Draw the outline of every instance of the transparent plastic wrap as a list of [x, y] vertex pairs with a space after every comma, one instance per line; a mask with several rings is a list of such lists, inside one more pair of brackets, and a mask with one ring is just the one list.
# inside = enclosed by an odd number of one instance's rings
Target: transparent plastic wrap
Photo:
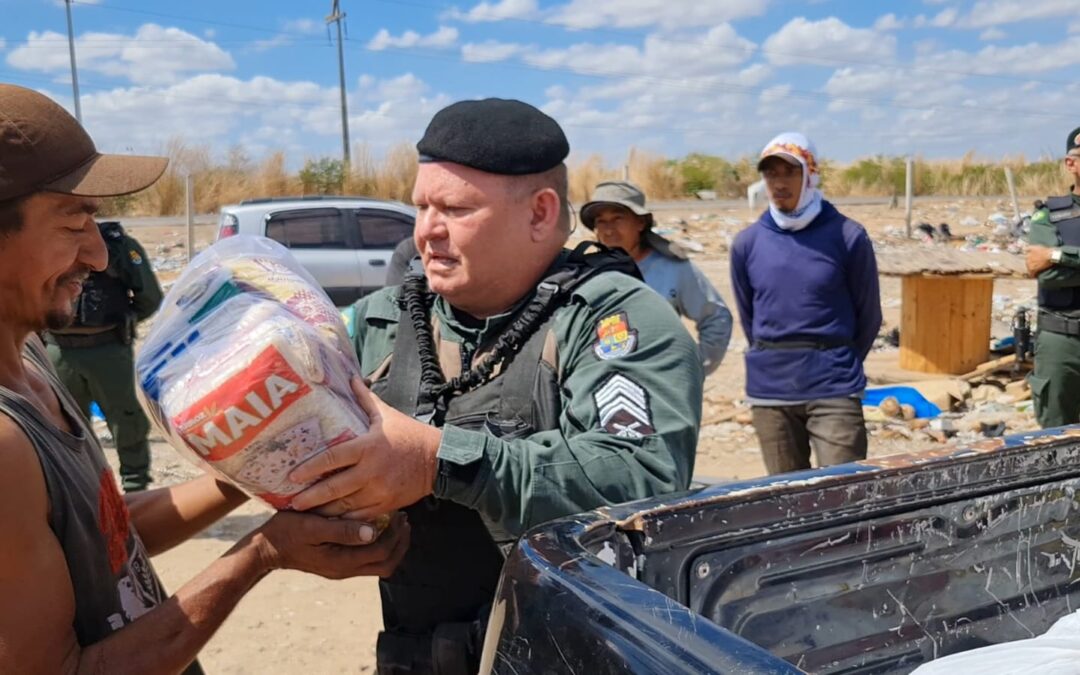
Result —
[[282, 246], [266, 238], [241, 236], [225, 239], [198, 255], [168, 292], [153, 327], [135, 360], [139, 397], [151, 420], [175, 447], [250, 494], [278, 509], [288, 508], [293, 496], [309, 485], [291, 482], [287, 476], [295, 466], [335, 445], [367, 432], [368, 419], [351, 393], [350, 380], [361, 372], [339, 312], [314, 280]]

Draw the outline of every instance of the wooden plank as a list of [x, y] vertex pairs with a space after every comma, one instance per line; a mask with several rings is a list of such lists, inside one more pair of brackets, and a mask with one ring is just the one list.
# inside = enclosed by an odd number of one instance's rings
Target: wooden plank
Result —
[[973, 380], [1015, 363], [1016, 359], [1015, 353], [982, 364], [971, 371], [961, 376], [961, 379], [968, 381]]
[[989, 358], [989, 346], [991, 338], [991, 334], [993, 291], [993, 279], [970, 279], [969, 284], [969, 298], [972, 302], [970, 319], [974, 335], [965, 343], [968, 348], [966, 352], [966, 358], [960, 372], [966, 372]]
[[921, 328], [918, 313], [918, 284], [920, 277], [916, 276], [904, 276], [901, 282], [901, 297], [900, 356], [899, 364], [902, 369], [920, 372], [928, 372], [925, 362], [920, 352], [917, 348], [915, 339]]

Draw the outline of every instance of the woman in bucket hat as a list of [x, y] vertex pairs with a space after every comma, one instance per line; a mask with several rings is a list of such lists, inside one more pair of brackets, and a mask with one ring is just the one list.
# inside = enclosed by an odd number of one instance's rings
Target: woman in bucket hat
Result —
[[595, 232], [598, 240], [606, 246], [623, 249], [634, 258], [648, 286], [666, 298], [677, 313], [694, 321], [698, 330], [699, 351], [705, 373], [710, 374], [720, 365], [729, 344], [733, 322], [731, 312], [717, 290], [697, 267], [687, 259], [685, 250], [653, 231], [653, 215], [645, 206], [645, 194], [630, 182], [610, 181], [597, 184], [589, 202], [581, 208], [581, 218], [586, 227]]

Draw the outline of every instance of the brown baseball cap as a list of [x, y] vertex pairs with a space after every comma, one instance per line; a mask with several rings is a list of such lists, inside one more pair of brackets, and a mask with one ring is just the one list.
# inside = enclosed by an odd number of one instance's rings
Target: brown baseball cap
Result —
[[137, 192], [153, 184], [165, 170], [168, 160], [163, 157], [103, 154], [98, 152], [92, 140], [80, 123], [60, 105], [36, 91], [15, 85], [0, 83], [0, 202], [42, 191], [56, 192], [88, 197], [118, 196]]

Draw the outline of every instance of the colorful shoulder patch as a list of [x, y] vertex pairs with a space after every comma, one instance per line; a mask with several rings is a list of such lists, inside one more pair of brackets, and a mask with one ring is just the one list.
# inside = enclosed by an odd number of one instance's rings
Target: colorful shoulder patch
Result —
[[129, 257], [131, 261], [135, 265], [140, 265], [143, 263], [143, 259], [137, 251], [133, 249], [129, 249]]
[[598, 322], [596, 327], [597, 339], [594, 345], [594, 352], [599, 359], [608, 360], [623, 357], [633, 352], [637, 346], [638, 338], [637, 330], [631, 329], [626, 312], [619, 312], [603, 318]]

